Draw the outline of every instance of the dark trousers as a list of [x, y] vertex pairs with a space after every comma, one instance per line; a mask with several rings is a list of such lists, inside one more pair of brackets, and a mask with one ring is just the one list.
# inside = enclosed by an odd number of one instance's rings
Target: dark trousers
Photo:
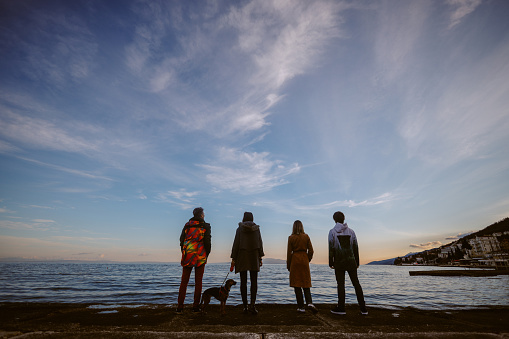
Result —
[[[185, 298], [188, 284], [193, 267], [183, 267], [181, 282], [179, 290], [178, 301], [178, 308], [183, 308]], [[195, 286], [193, 307], [198, 307], [200, 303], [201, 294], [202, 288], [202, 279], [204, 274], [205, 264], [195, 268]]]
[[304, 295], [306, 304], [312, 304], [312, 299], [310, 291], [310, 288], [308, 288], [294, 287], [295, 295], [296, 295], [297, 303], [299, 308], [303, 308], [305, 306], [303, 296], [303, 292], [301, 291], [304, 291]]
[[[244, 306], [247, 306], [247, 273], [248, 271], [244, 271], [240, 272], [240, 287], [242, 299]], [[251, 298], [251, 304], [254, 304], [256, 300], [257, 290], [257, 281], [258, 271], [249, 271], [250, 272], [250, 280], [251, 284], [250, 288]]]
[[[343, 307], [344, 309], [345, 303], [345, 271], [336, 269], [335, 272], [337, 284], [338, 298], [338, 306]], [[365, 303], [364, 298], [363, 291], [358, 278], [357, 270], [352, 270], [347, 272], [354, 287], [358, 303], [361, 308], [365, 308]]]

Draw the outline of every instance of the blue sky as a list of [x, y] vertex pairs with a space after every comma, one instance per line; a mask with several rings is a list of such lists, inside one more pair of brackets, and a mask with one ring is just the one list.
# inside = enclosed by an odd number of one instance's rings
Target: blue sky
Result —
[[509, 20], [509, 3], [501, 0], [391, 1], [1, 1], [0, 11], [0, 258], [16, 258], [140, 261], [180, 261], [178, 238], [194, 207], [202, 206], [212, 227], [211, 263], [228, 261], [235, 231], [244, 211], [251, 211], [261, 228], [267, 257], [285, 258], [287, 238], [295, 220], [300, 218], [316, 249], [314, 263], [327, 263], [327, 233], [333, 225], [332, 214], [341, 209], [359, 238], [362, 264], [434, 247], [509, 216]]

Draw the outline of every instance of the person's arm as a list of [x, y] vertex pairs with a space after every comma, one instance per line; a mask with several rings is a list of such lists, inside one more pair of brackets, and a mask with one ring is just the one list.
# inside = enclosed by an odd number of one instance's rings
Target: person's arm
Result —
[[206, 224], [205, 227], [204, 244], [207, 257], [208, 257], [211, 251], [211, 228], [210, 224]]
[[263, 243], [261, 235], [261, 233], [262, 232], [258, 231], [259, 241], [260, 246], [259, 249], [259, 256], [260, 258], [264, 256]]
[[331, 269], [334, 268], [334, 241], [332, 231], [333, 233], [332, 229], [329, 233], [328, 239], [328, 243], [329, 261], [329, 266]]
[[353, 235], [353, 240], [352, 247], [355, 259], [357, 264], [357, 269], [360, 265], [360, 261], [359, 252], [358, 242], [355, 233]]
[[260, 230], [258, 230], [259, 244], [260, 244], [259, 251], [259, 266], [261, 267], [263, 265], [262, 260], [263, 255], [264, 257], [263, 243]]
[[309, 261], [311, 261], [313, 257], [314, 252], [313, 248], [309, 235], [308, 236], [308, 242], [307, 246], [308, 250], [307, 253]]
[[239, 240], [238, 238], [239, 230], [237, 229], [232, 247], [231, 256], [233, 262], [235, 262], [237, 258], [239, 249]]
[[182, 230], [180, 237], [180, 243], [181, 251], [183, 251], [183, 247], [185, 239], [185, 225], [184, 228]]
[[287, 261], [286, 259], [287, 265], [287, 270], [290, 271], [292, 255], [292, 249], [290, 239], [290, 237], [288, 237], [287, 252]]

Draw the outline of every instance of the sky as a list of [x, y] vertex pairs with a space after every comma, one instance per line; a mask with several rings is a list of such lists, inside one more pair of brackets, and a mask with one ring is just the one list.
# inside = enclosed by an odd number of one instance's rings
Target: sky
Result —
[[261, 230], [266, 257], [286, 259], [287, 240], [295, 220], [301, 220], [316, 250], [312, 263], [327, 264], [327, 238], [334, 211], [342, 211], [359, 241], [361, 264], [440, 246], [509, 216], [509, 2], [503, 0], [391, 1], [198, 1], [0, 0], [0, 259], [19, 258], [43, 260], [136, 261], [180, 262], [179, 235], [195, 207], [202, 206], [213, 233], [209, 263], [229, 261], [235, 230], [245, 211], [251, 211]]

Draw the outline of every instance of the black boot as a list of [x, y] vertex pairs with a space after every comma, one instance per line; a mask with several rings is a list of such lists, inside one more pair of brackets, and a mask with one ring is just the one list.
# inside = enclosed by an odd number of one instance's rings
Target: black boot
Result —
[[249, 306], [249, 310], [253, 315], [257, 315], [258, 313], [257, 309], [256, 308], [254, 303], [253, 303]]

